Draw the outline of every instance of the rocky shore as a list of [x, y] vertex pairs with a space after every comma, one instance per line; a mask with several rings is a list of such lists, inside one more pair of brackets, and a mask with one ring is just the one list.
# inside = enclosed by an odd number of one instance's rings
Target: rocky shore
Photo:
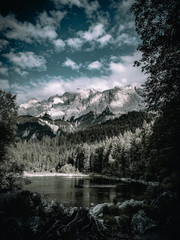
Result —
[[177, 211], [178, 201], [176, 194], [172, 192], [163, 192], [153, 199], [148, 201], [146, 200], [139, 201], [132, 199], [123, 202], [111, 203], [103, 203], [95, 206], [92, 204], [90, 208], [65, 208], [62, 204], [53, 202], [54, 201], [49, 202], [39, 194], [23, 190], [19, 191], [8, 191], [0, 193], [0, 228], [2, 229], [0, 232], [0, 237], [2, 240], [13, 239], [17, 240], [40, 239], [52, 239], [56, 240], [60, 239], [65, 240], [70, 239], [74, 240], [83, 239], [87, 239], [128, 240], [165, 240], [176, 239], [178, 219]]

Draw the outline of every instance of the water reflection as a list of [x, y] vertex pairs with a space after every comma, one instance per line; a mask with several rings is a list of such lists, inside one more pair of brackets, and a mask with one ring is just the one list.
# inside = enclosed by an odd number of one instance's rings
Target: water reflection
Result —
[[51, 176], [53, 177], [47, 176], [49, 177], [35, 177], [31, 178], [32, 183], [25, 188], [29, 190], [34, 191], [48, 195], [48, 199], [61, 202], [68, 206], [88, 207], [92, 203], [96, 204], [106, 202], [113, 202], [115, 198], [119, 201], [125, 200], [142, 193], [143, 189], [138, 186], [129, 185], [125, 184], [120, 184], [120, 185], [116, 182], [109, 181], [101, 178], [77, 177]]

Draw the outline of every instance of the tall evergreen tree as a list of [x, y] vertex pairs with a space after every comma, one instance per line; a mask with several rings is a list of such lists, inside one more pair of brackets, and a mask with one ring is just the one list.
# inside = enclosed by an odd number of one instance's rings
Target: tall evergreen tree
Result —
[[24, 181], [21, 177], [23, 172], [23, 165], [13, 160], [12, 154], [9, 149], [10, 146], [14, 143], [15, 139], [15, 134], [17, 115], [17, 109], [15, 101], [16, 97], [16, 96], [10, 93], [0, 90], [0, 188], [6, 188], [10, 189], [15, 188], [19, 188]]
[[15, 138], [14, 139], [15, 133], [16, 124], [17, 114], [17, 108], [15, 102], [16, 96], [11, 94], [12, 93], [7, 93], [4, 91], [0, 90], [0, 160], [1, 164], [3, 163], [6, 158], [7, 150], [7, 146], [14, 142]]
[[142, 53], [142, 57], [140, 61], [136, 61], [134, 65], [141, 66], [143, 71], [148, 75], [147, 81], [144, 85], [144, 92], [149, 109], [158, 113], [158, 117], [157, 117], [153, 127], [153, 132], [150, 138], [147, 154], [147, 158], [149, 159], [149, 169], [151, 169], [151, 176], [161, 181], [168, 178], [172, 180], [174, 175], [177, 182], [180, 166], [179, 162], [180, 126], [180, 39], [179, 35], [180, 23], [180, 2], [177, 0], [136, 0], [131, 9], [135, 16], [136, 30], [142, 40], [138, 48]]

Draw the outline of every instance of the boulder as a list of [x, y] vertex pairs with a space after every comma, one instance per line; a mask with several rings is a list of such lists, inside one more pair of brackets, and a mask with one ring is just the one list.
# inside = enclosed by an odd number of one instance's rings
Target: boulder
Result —
[[143, 210], [139, 210], [138, 213], [134, 214], [134, 216], [132, 218], [131, 223], [131, 227], [133, 234], [141, 236], [142, 235], [146, 233], [144, 232], [146, 232], [156, 227], [157, 227], [157, 223], [153, 219], [149, 218]]
[[109, 207], [113, 205], [112, 203], [101, 203], [103, 204], [99, 204], [94, 207], [93, 206], [92, 213], [97, 216], [101, 214], [103, 212], [103, 208], [105, 207]]

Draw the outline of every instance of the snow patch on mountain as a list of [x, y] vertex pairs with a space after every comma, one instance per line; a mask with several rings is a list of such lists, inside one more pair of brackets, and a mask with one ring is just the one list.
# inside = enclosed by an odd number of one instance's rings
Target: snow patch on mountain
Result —
[[62, 99], [58, 97], [55, 97], [53, 100], [53, 104], [64, 103]]
[[58, 126], [54, 124], [50, 124], [49, 122], [45, 120], [39, 119], [39, 123], [44, 126], [45, 125], [49, 126], [53, 132], [54, 134], [58, 134], [57, 133], [59, 129], [59, 127]]
[[28, 136], [30, 132], [30, 130], [26, 129], [23, 134], [22, 137], [24, 138]]

